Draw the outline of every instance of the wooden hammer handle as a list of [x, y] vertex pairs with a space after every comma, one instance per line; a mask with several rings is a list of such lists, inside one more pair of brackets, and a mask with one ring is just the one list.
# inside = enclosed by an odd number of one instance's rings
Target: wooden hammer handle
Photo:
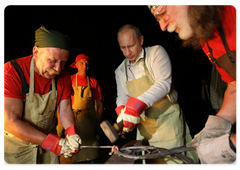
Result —
[[114, 129], [118, 132], [122, 130], [123, 126], [123, 121], [118, 122], [120, 123], [114, 123], [113, 125]]

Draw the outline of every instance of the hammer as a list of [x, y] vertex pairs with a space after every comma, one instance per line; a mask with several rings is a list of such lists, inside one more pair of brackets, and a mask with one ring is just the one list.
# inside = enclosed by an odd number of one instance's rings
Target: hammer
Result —
[[103, 131], [108, 138], [111, 142], [112, 143], [113, 143], [119, 138], [118, 133], [123, 127], [123, 121], [122, 121], [118, 123], [114, 123], [112, 126], [108, 120], [104, 120], [106, 121], [103, 121], [100, 125]]

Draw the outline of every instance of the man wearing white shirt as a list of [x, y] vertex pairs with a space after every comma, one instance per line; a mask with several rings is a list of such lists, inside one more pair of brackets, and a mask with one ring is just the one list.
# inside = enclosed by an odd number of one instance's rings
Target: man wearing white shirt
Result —
[[[123, 130], [127, 132], [131, 131], [137, 124], [137, 140], [147, 141], [150, 146], [160, 147], [169, 149], [175, 147], [181, 146], [192, 140], [187, 123], [184, 121], [182, 112], [177, 101], [177, 92], [172, 87], [172, 76], [171, 63], [167, 53], [162, 46], [156, 45], [156, 46], [144, 48], [142, 47], [144, 38], [139, 29], [133, 25], [128, 24], [121, 27], [118, 32], [118, 40], [120, 48], [126, 58], [115, 71], [117, 86], [117, 108], [115, 109], [118, 116], [117, 122], [124, 121], [124, 126]], [[161, 159], [154, 160], [150, 163], [183, 163], [177, 158], [168, 156]], [[192, 158], [196, 164], [198, 162], [198, 158], [195, 151], [190, 151], [185, 154]]]

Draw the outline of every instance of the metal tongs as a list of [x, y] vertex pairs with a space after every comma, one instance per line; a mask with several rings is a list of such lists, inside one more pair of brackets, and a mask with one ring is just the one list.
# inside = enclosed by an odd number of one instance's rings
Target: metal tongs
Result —
[[[182, 153], [183, 152], [195, 150], [195, 149], [196, 148], [183, 146], [170, 149], [161, 148], [157, 147], [149, 146], [131, 146], [129, 147], [121, 148], [119, 152], [115, 147], [113, 152], [114, 152], [118, 155], [126, 158], [138, 160], [136, 159], [157, 159], [162, 158], [168, 155], [173, 156], [175, 156], [182, 160], [185, 163], [189, 164], [194, 163], [193, 159], [190, 158], [180, 153]], [[143, 155], [142, 156], [142, 151], [145, 151], [145, 154]]]

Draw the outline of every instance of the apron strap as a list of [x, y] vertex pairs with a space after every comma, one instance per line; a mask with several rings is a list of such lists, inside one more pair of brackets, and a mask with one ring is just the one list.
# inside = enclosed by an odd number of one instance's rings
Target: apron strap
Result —
[[126, 81], [128, 81], [127, 70], [127, 59], [125, 59], [125, 69]]
[[[145, 48], [142, 49], [144, 50], [143, 53], [144, 51], [143, 64], [145, 72], [145, 76], [149, 77], [150, 81], [152, 81], [153, 85], [155, 82], [150, 73], [146, 65], [146, 61], [145, 58], [146, 60], [146, 55]], [[128, 82], [127, 69], [127, 59], [125, 59], [125, 68], [126, 82]], [[168, 93], [164, 98], [165, 98], [169, 101], [170, 101], [169, 98], [170, 98]]]
[[[145, 63], [146, 54], [145, 49], [146, 48], [143, 48], [144, 56], [143, 58], [144, 62], [143, 64], [145, 72], [145, 75], [148, 75], [153, 83], [154, 83], [154, 81], [150, 73], [149, 72], [149, 71]], [[125, 69], [126, 81], [128, 81], [127, 70], [127, 61], [129, 60], [125, 59]]]
[[26, 81], [25, 77], [20, 67], [16, 61], [14, 60], [9, 61], [11, 62], [11, 65], [12, 63], [15, 69], [18, 73], [21, 80], [22, 86], [22, 91], [21, 95], [23, 96], [23, 110], [21, 120], [23, 120], [23, 118], [25, 111], [25, 105], [26, 97], [24, 97], [24, 95], [26, 95], [29, 91], [29, 86]]
[[155, 83], [155, 82], [152, 77], [151, 74], [150, 74], [148, 69], [146, 65], [146, 59], [145, 61], [146, 56], [145, 49], [144, 47], [144, 65], [145, 75], [148, 75], [153, 83]]
[[221, 67], [217, 60], [213, 57], [212, 50], [209, 45], [207, 40], [206, 43], [209, 50], [209, 53], [207, 54], [208, 58], [212, 64], [216, 64], [220, 69]]
[[88, 86], [91, 91], [90, 80], [88, 76], [87, 75], [88, 85]]
[[56, 84], [55, 79], [56, 78], [52, 79], [52, 90], [53, 96], [52, 94], [52, 99], [56, 99], [57, 97], [57, 95], [56, 90], [57, 92], [56, 88]]
[[235, 63], [236, 62], [234, 58], [230, 52], [228, 48], [228, 47], [225, 35], [222, 24], [220, 24], [218, 28], [219, 33], [222, 40], [224, 46], [227, 53], [227, 55], [232, 63]]
[[[29, 87], [30, 85], [29, 92], [29, 101], [33, 101], [34, 99], [33, 100], [34, 90], [34, 57], [32, 57], [30, 67], [30, 82]], [[53, 99], [57, 98], [57, 93], [55, 92], [57, 92], [55, 79], [56, 78], [52, 79], [52, 89], [53, 93], [52, 98]]]
[[33, 101], [34, 99], [33, 100], [34, 88], [34, 57], [32, 57], [30, 67], [30, 83], [29, 87], [30, 85], [29, 94], [29, 101]]
[[[87, 76], [88, 86], [91, 92], [91, 97], [92, 95], [92, 90], [91, 89], [89, 76]], [[76, 83], [75, 88], [78, 88], [78, 72], [76, 75]], [[81, 91], [81, 97], [82, 95], [82, 89]]]
[[78, 87], [78, 72], [76, 75], [76, 83], [75, 87]]
[[22, 86], [22, 94], [20, 95], [27, 95], [25, 94], [29, 92], [29, 86], [26, 81], [25, 77], [20, 67], [16, 61], [14, 60], [12, 60], [10, 61], [12, 65], [13, 65], [15, 69], [18, 73], [21, 80]]
[[93, 97], [93, 93], [90, 85], [90, 80], [88, 76], [87, 75], [88, 82], [88, 86], [91, 93], [91, 99]]

